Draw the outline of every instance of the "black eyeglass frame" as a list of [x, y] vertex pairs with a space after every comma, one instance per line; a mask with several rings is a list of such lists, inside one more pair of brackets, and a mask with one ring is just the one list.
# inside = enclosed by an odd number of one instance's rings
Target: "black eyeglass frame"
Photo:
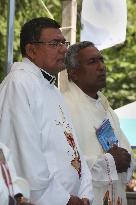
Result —
[[48, 42], [44, 41], [33, 41], [28, 43], [35, 44], [42, 44], [51, 46], [55, 48], [62, 47], [60, 46], [65, 46], [67, 49], [70, 45], [70, 42], [68, 41], [60, 42], [62, 41], [52, 41]]

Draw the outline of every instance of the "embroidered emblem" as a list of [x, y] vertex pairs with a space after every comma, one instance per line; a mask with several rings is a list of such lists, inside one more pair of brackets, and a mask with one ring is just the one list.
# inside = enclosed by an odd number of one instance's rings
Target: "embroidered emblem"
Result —
[[112, 181], [111, 174], [110, 165], [107, 157], [106, 156], [105, 154], [104, 157], [106, 164], [107, 169], [106, 169], [109, 180], [109, 185], [112, 185]]
[[72, 133], [68, 133], [65, 131], [64, 133], [70, 146], [71, 146], [74, 151], [74, 155], [75, 155], [74, 159], [71, 161], [71, 164], [77, 171], [80, 179], [81, 175], [81, 162], [79, 153], [76, 147]]
[[103, 205], [122, 205], [122, 198], [121, 198], [118, 196], [116, 203], [114, 202], [116, 201], [112, 202], [111, 201], [109, 193], [109, 190], [107, 190], [104, 196], [103, 201]]
[[122, 200], [119, 196], [116, 203], [116, 205], [122, 205]]
[[61, 106], [59, 104], [59, 108], [61, 116], [62, 121], [61, 122], [57, 122], [56, 126], [57, 125], [59, 125], [63, 127], [65, 131], [64, 130], [64, 134], [66, 137], [67, 141], [73, 150], [74, 152], [73, 156], [72, 154], [73, 159], [71, 160], [71, 164], [76, 170], [78, 173], [80, 179], [81, 175], [81, 164], [80, 155], [77, 149], [74, 139], [72, 132], [72, 129], [69, 124], [68, 124], [64, 115], [64, 113]]
[[73, 150], [75, 149], [75, 144], [72, 133], [69, 133], [65, 131], [64, 133], [70, 146], [74, 149]]
[[104, 196], [103, 201], [103, 205], [112, 205], [112, 204], [109, 194], [109, 190], [107, 190]]

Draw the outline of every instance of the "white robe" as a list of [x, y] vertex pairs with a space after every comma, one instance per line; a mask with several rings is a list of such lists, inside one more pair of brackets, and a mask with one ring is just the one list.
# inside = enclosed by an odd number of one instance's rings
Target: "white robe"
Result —
[[[126, 138], [121, 131], [118, 119], [116, 115], [109, 105], [109, 104], [105, 96], [103, 96], [101, 92], [97, 92], [99, 97], [98, 100], [96, 100], [88, 96], [77, 86], [72, 82], [68, 82], [68, 90], [64, 94], [65, 100], [71, 112], [73, 123], [76, 130], [76, 134], [78, 138], [78, 142], [81, 149], [86, 158], [88, 164], [91, 171], [92, 175], [94, 194], [94, 198], [93, 205], [102, 205], [104, 196], [108, 189], [110, 193], [110, 200], [112, 201], [112, 205], [116, 205], [117, 198], [119, 197], [122, 202], [122, 205], [127, 205], [126, 198], [125, 190], [126, 184], [128, 179], [132, 173], [131, 169], [126, 173], [118, 174], [116, 170], [115, 163], [113, 157], [108, 153], [104, 153], [103, 149], [98, 141], [96, 136], [96, 132], [95, 128], [99, 128], [101, 124], [105, 117], [109, 118], [111, 124], [115, 134], [119, 141], [119, 146], [124, 148], [131, 152], [131, 149], [128, 142]], [[108, 167], [111, 169], [109, 173]]]
[[85, 161], [80, 154], [82, 167], [80, 179], [78, 172], [71, 164], [75, 154], [75, 150], [72, 149], [66, 138], [65, 132], [70, 132], [75, 135], [68, 113], [63, 102], [64, 101], [60, 93], [56, 87], [44, 78], [39, 68], [27, 59], [22, 62], [14, 63], [8, 76], [4, 80], [1, 85], [0, 90], [0, 140], [4, 142], [12, 151], [15, 165], [19, 175], [27, 179], [29, 183], [31, 191], [31, 200], [37, 205], [66, 205], [70, 197], [70, 194], [79, 196], [80, 198], [85, 197], [92, 201], [92, 191], [91, 176]]
[[[15, 195], [19, 193], [22, 193], [25, 198], [29, 199], [29, 187], [27, 182], [23, 179], [17, 176], [15, 168], [13, 164], [12, 155], [8, 148], [4, 145], [5, 144], [0, 143], [0, 150], [1, 148], [5, 159], [5, 166], [1, 164], [0, 166], [0, 204], [3, 205], [8, 205], [9, 203], [9, 193], [13, 198], [14, 196]], [[7, 181], [8, 182], [10, 176], [11, 178], [12, 185], [8, 183], [8, 188], [5, 182], [4, 175], [3, 177], [2, 170], [2, 165], [5, 170], [5, 173]], [[9, 176], [7, 173], [6, 168], [9, 172]], [[8, 190], [9, 187], [9, 192]], [[1, 160], [0, 162], [1, 163]]]

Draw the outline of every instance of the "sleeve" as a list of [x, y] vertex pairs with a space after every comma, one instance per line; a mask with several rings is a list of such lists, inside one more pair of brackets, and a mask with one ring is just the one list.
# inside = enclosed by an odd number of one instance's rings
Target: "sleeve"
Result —
[[6, 165], [9, 171], [9, 175], [11, 178], [11, 182], [13, 183], [9, 185], [11, 191], [12, 189], [13, 193], [11, 194], [16, 195], [18, 193], [22, 193], [25, 198], [29, 199], [30, 197], [30, 191], [29, 186], [27, 182], [27, 181], [22, 178], [17, 176], [14, 164], [13, 165], [12, 153], [10, 151], [4, 144], [0, 143], [0, 148], [2, 148], [6, 161]]
[[113, 182], [118, 180], [118, 175], [116, 169], [115, 163], [113, 158], [111, 154], [107, 153], [105, 154], [96, 160], [96, 161], [93, 165], [91, 169], [92, 176], [93, 182], [94, 185], [95, 183], [95, 186], [100, 187], [104, 186], [109, 184], [109, 182]]
[[81, 158], [82, 164], [82, 175], [80, 188], [78, 194], [80, 198], [85, 198], [89, 199], [90, 203], [91, 204], [92, 204], [93, 198], [94, 198], [92, 184], [92, 178], [91, 173], [83, 156], [82, 154]]
[[31, 199], [34, 204], [43, 205], [47, 204], [54, 205], [66, 205], [70, 197], [69, 193], [59, 184], [49, 172], [47, 162], [42, 152], [41, 146], [40, 135], [40, 130], [37, 122], [31, 111], [31, 101], [34, 100], [31, 92], [29, 92], [29, 88], [21, 82], [17, 82], [11, 81], [3, 96], [3, 103], [1, 107], [1, 112], [0, 131], [1, 139], [10, 149], [12, 151], [14, 162], [17, 172], [21, 177], [26, 178], [30, 186], [30, 191]]
[[135, 160], [132, 155], [131, 160], [131, 162], [130, 166], [127, 171], [128, 172], [124, 172], [120, 174], [120, 176], [122, 183], [126, 184], [129, 183], [132, 178], [133, 172], [135, 169], [135, 164], [134, 166], [135, 162]]

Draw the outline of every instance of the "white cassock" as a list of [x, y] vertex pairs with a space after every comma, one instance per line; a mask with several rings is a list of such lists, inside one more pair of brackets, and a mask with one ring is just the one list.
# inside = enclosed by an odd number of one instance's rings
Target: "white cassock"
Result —
[[9, 74], [2, 83], [0, 89], [0, 114], [1, 118], [0, 125], [0, 140], [6, 144], [11, 149], [18, 175], [27, 179], [29, 183], [31, 191], [31, 201], [37, 205], [66, 205], [71, 195], [76, 195], [81, 198], [85, 197], [92, 201], [92, 191], [91, 176], [88, 168], [80, 153], [76, 140], [72, 124], [68, 113], [63, 102], [64, 101], [60, 93], [54, 84], [45, 79], [40, 69], [30, 61], [25, 58], [23, 62], [14, 63]]
[[[29, 199], [29, 187], [27, 182], [23, 179], [17, 176], [15, 168], [13, 164], [12, 155], [8, 148], [4, 145], [5, 144], [0, 143], [0, 151], [1, 149], [4, 156], [5, 162], [3, 165], [2, 160], [0, 160], [0, 204], [3, 205], [8, 205], [9, 203], [9, 196], [10, 194], [13, 198], [14, 196], [15, 195], [19, 193], [22, 193], [25, 198]], [[6, 183], [7, 181], [7, 185]]]
[[132, 173], [132, 169], [129, 169], [128, 173], [123, 173], [119, 174], [117, 173], [115, 163], [113, 157], [108, 153], [104, 153], [104, 152], [96, 136], [96, 129], [99, 128], [103, 120], [107, 117], [110, 121], [112, 127], [116, 136], [117, 136], [119, 142], [119, 146], [124, 148], [131, 152], [131, 149], [126, 138], [121, 131], [118, 119], [116, 115], [109, 105], [109, 104], [105, 96], [100, 92], [98, 92], [98, 99], [96, 100], [92, 98], [87, 95], [77, 86], [72, 82], [68, 82], [68, 90], [64, 94], [65, 100], [71, 113], [74, 126], [75, 127], [79, 145], [85, 156], [90, 169], [92, 174], [93, 185], [94, 193], [94, 198], [93, 205], [103, 205], [103, 199], [108, 198], [112, 201], [112, 205], [116, 205], [117, 201], [122, 205], [127, 205], [126, 196], [125, 190], [127, 181], [129, 180]]

